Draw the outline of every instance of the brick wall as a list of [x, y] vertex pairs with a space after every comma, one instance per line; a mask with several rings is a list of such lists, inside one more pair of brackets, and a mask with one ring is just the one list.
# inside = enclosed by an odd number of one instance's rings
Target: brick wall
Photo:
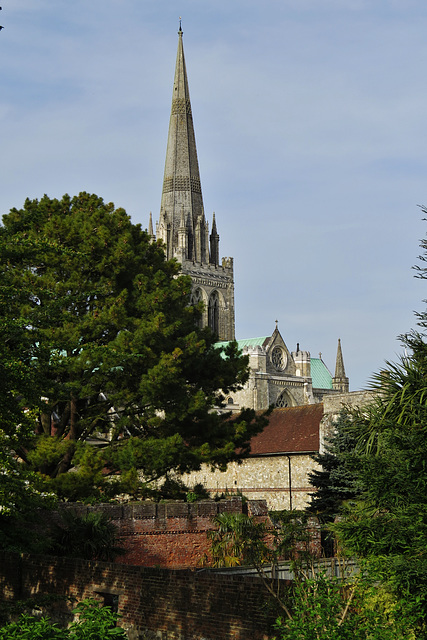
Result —
[[[118, 594], [118, 611], [123, 616], [120, 623], [128, 632], [130, 640], [153, 638], [165, 640], [262, 640], [272, 636], [274, 622], [277, 612], [268, 598], [264, 587], [258, 578], [234, 575], [222, 575], [205, 571], [155, 569], [109, 563], [91, 562], [77, 559], [0, 553], [0, 600], [23, 599], [42, 594], [53, 594], [71, 597], [79, 601], [88, 597], [95, 597], [103, 602], [103, 594]], [[56, 605], [55, 619], [69, 620], [72, 606], [64, 601]]]
[[[206, 533], [214, 528], [213, 517], [220, 513], [228, 512], [239, 513], [245, 512], [259, 520], [268, 519], [267, 503], [262, 500], [255, 500], [243, 505], [240, 497], [218, 501], [201, 501], [196, 503], [174, 502], [159, 503], [143, 502], [132, 504], [104, 504], [91, 507], [79, 504], [73, 505], [62, 505], [63, 509], [71, 508], [82, 515], [91, 511], [102, 511], [113, 520], [118, 530], [119, 542], [126, 550], [126, 554], [117, 560], [122, 564], [142, 565], [146, 567], [159, 567], [172, 569], [189, 568], [200, 568], [202, 558], [209, 553], [209, 543]], [[43, 516], [43, 521], [53, 516], [48, 513]]]

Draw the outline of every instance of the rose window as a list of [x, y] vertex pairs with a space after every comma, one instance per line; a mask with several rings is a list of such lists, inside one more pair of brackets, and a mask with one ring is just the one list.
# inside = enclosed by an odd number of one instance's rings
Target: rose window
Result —
[[286, 366], [286, 357], [285, 353], [283, 349], [277, 346], [272, 350], [271, 360], [275, 368], [280, 371], [284, 370]]

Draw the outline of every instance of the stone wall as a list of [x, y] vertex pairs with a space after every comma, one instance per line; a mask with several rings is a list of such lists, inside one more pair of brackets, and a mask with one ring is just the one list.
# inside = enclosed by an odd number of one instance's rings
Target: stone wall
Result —
[[337, 420], [341, 410], [346, 408], [350, 409], [363, 407], [371, 402], [375, 394], [371, 391], [362, 390], [357, 391], [342, 393], [334, 395], [324, 396], [323, 400], [324, 412], [324, 416], [320, 425], [320, 452], [324, 453], [325, 445], [325, 438], [330, 434], [333, 427], [333, 423]]
[[320, 467], [311, 458], [309, 454], [301, 454], [290, 454], [291, 470], [291, 491], [289, 484], [289, 459], [287, 455], [272, 455], [247, 458], [240, 465], [236, 463], [230, 463], [226, 471], [222, 472], [217, 470], [212, 472], [206, 466], [200, 471], [184, 475], [182, 479], [187, 486], [193, 486], [200, 482], [213, 495], [225, 492], [240, 492], [251, 500], [266, 500], [269, 510], [290, 509], [290, 496], [292, 496], [292, 509], [303, 509], [310, 501], [310, 494], [313, 490], [308, 481], [309, 472]]
[[[304, 509], [310, 501], [310, 495], [314, 490], [309, 483], [308, 478], [310, 472], [320, 469], [319, 465], [312, 460], [310, 453], [290, 453], [291, 467], [291, 491], [289, 487], [289, 457], [280, 453], [260, 456], [253, 456], [242, 461], [240, 465], [231, 462], [225, 472], [212, 471], [206, 466], [199, 471], [184, 475], [183, 480], [188, 487], [200, 483], [213, 495], [225, 492], [239, 492], [251, 499], [261, 499], [266, 500], [269, 510], [290, 509], [290, 496], [292, 496], [292, 509]], [[340, 412], [345, 407], [354, 408], [364, 406], [373, 399], [373, 393], [369, 391], [353, 391], [355, 392], [339, 393], [323, 396], [323, 404], [324, 414], [319, 428], [320, 452], [324, 452], [324, 442]]]
[[292, 377], [288, 376], [275, 376], [269, 373], [262, 373], [251, 370], [249, 379], [242, 389], [231, 394], [234, 403], [239, 410], [243, 407], [250, 407], [256, 410], [265, 410], [271, 405], [275, 406], [278, 397], [286, 390], [289, 400], [289, 406], [297, 406], [306, 404], [308, 402], [307, 395], [307, 385], [311, 386], [311, 379], [296, 376]]
[[[103, 604], [109, 595], [118, 596], [118, 612], [122, 617], [120, 623], [128, 632], [129, 639], [194, 640], [265, 640], [273, 635], [273, 624], [277, 613], [260, 579], [246, 576], [215, 574], [203, 570], [196, 572], [188, 570], [174, 571], [64, 558], [0, 553], [0, 599], [8, 601], [49, 594], [74, 598], [74, 603], [93, 596]], [[63, 600], [44, 612], [65, 623], [71, 621], [70, 612], [74, 604]]]

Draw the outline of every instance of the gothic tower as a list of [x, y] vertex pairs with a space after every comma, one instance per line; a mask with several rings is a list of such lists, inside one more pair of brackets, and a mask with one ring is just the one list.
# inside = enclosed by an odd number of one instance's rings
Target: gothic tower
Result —
[[183, 46], [183, 32], [180, 24], [169, 128], [162, 195], [159, 221], [156, 225], [156, 238], [164, 241], [168, 259], [175, 258], [182, 264], [182, 273], [191, 276], [193, 281], [192, 302], [204, 301], [203, 326], [209, 325], [220, 340], [232, 340], [235, 336], [233, 258], [223, 258], [219, 263], [219, 237], [214, 213], [211, 232], [209, 235], [209, 224], [205, 217], [196, 146]]

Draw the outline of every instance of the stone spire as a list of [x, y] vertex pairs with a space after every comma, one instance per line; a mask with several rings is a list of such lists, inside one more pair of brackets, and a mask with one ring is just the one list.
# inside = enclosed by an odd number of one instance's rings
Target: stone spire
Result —
[[168, 227], [170, 231], [167, 240], [169, 256], [175, 255], [178, 245], [178, 231], [184, 211], [189, 237], [188, 248], [191, 253], [187, 259], [194, 260], [202, 254], [202, 247], [196, 245], [192, 236], [195, 229], [204, 224], [203, 215], [203, 203], [193, 123], [183, 45], [183, 33], [180, 23], [177, 53], [167, 147], [160, 215], [166, 214]]
[[148, 233], [151, 239], [151, 240], [155, 240], [155, 237], [153, 229], [152, 213], [150, 210], [149, 218]]
[[338, 339], [337, 357], [336, 360], [335, 375], [333, 379], [333, 389], [343, 392], [349, 392], [349, 379], [346, 377], [340, 339]]
[[178, 43], [164, 175], [159, 219], [156, 225], [156, 239], [165, 245], [167, 259], [175, 258], [181, 265], [181, 273], [192, 278], [191, 305], [203, 300], [204, 308], [200, 323], [202, 327], [209, 326], [221, 342], [235, 339], [234, 290], [234, 276], [233, 257], [223, 258], [219, 262], [219, 237], [214, 215], [211, 234], [209, 231], [209, 224], [204, 212], [195, 139], [183, 46], [183, 34], [180, 23], [178, 34]]

